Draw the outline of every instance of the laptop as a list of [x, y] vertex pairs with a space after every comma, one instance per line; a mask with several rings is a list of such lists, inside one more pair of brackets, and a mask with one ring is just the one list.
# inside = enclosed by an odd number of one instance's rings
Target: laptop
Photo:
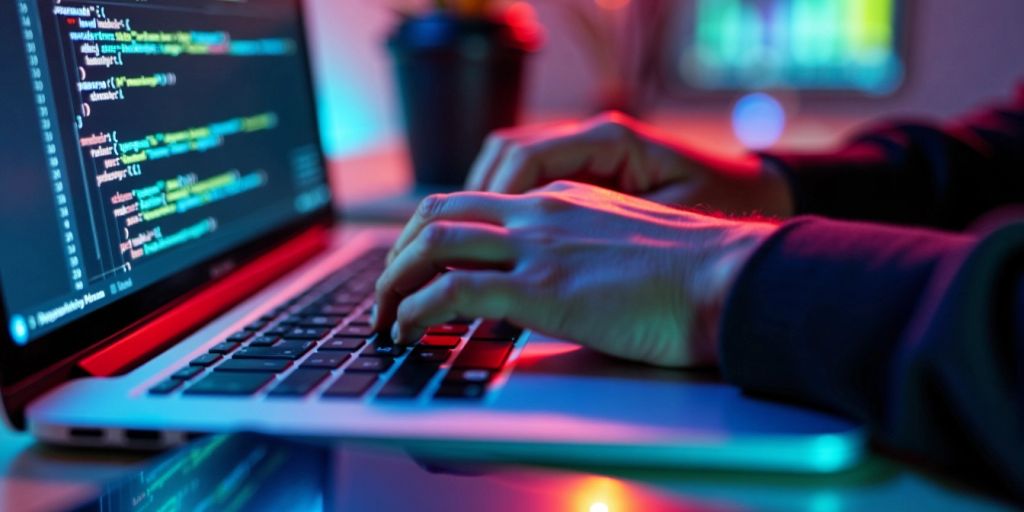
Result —
[[[397, 445], [427, 455], [541, 462], [831, 472], [852, 466], [863, 454], [864, 434], [860, 426], [823, 413], [751, 398], [707, 373], [665, 370], [620, 361], [492, 319], [468, 319], [434, 327], [415, 347], [397, 347], [370, 331], [373, 287], [399, 227], [349, 225], [335, 221], [333, 195], [320, 143], [301, 6], [295, 0], [11, 0], [0, 5], [0, 91], [4, 96], [0, 173], [0, 305], [6, 329], [0, 329], [2, 400], [8, 422], [49, 444], [160, 450], [208, 433], [246, 431], [329, 442], [356, 440]], [[355, 21], [337, 19], [336, 31]]]

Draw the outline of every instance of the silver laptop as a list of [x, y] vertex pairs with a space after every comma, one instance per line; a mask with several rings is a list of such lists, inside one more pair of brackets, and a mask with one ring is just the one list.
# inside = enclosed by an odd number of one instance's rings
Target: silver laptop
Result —
[[709, 374], [659, 369], [617, 361], [560, 340], [545, 338], [493, 319], [467, 319], [435, 327], [415, 347], [397, 347], [373, 335], [368, 324], [373, 288], [396, 228], [339, 226], [332, 215], [332, 193], [320, 147], [301, 10], [297, 0], [152, 0], [11, 0], [0, 5], [0, 91], [4, 98], [0, 168], [0, 278], [3, 320], [0, 372], [6, 418], [49, 444], [160, 449], [206, 433], [248, 431], [329, 441], [354, 440], [398, 444], [423, 453], [455, 457], [648, 466], [715, 467], [816, 472], [841, 471], [862, 455], [863, 432], [857, 425], [825, 414], [750, 398]]

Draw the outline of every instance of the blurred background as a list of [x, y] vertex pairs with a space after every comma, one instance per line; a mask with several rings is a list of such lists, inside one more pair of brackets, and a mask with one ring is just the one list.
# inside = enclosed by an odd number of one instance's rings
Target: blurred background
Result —
[[[530, 58], [523, 113], [527, 121], [587, 116], [607, 106], [620, 106], [699, 141], [702, 137], [726, 151], [784, 146], [806, 148], [829, 145], [858, 126], [879, 116], [943, 119], [1013, 94], [1015, 85], [1024, 78], [1024, 2], [1017, 0], [712, 0], [536, 0], [529, 2], [545, 32], [543, 47]], [[391, 62], [384, 43], [399, 17], [387, 2], [349, 0], [311, 0], [308, 14], [312, 33], [324, 142], [331, 157], [344, 157], [399, 144], [402, 139], [401, 111], [397, 103]], [[623, 58], [609, 52], [628, 52], [630, 85], [608, 83], [623, 72]], [[745, 97], [749, 92], [767, 92], [768, 96]]]

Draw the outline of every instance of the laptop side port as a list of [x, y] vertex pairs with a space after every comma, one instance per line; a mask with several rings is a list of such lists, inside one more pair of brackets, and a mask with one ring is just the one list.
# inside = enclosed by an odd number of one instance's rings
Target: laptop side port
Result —
[[151, 430], [127, 429], [123, 431], [125, 439], [130, 443], [136, 442], [149, 443], [160, 443], [163, 437], [161, 431]]
[[89, 440], [94, 441], [103, 439], [105, 433], [103, 429], [95, 428], [73, 427], [68, 430], [69, 437], [75, 440]]

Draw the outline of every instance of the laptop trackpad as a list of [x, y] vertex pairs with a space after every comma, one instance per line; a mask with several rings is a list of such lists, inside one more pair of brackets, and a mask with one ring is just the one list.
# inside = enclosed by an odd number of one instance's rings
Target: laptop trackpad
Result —
[[698, 382], [720, 382], [720, 376], [716, 369], [688, 370], [664, 368], [641, 363], [632, 362], [609, 356], [574, 343], [554, 340], [531, 340], [519, 355], [515, 368], [516, 373], [526, 374], [613, 378], [647, 381]]
[[662, 368], [620, 360], [571, 343], [532, 336], [519, 356], [514, 370], [505, 387], [500, 390], [494, 405], [501, 409], [550, 412], [613, 421], [632, 419], [645, 425], [713, 431], [762, 433], [783, 432], [787, 434], [849, 429], [847, 421], [807, 409], [746, 396], [738, 388], [724, 382], [715, 369], [694, 370]]

